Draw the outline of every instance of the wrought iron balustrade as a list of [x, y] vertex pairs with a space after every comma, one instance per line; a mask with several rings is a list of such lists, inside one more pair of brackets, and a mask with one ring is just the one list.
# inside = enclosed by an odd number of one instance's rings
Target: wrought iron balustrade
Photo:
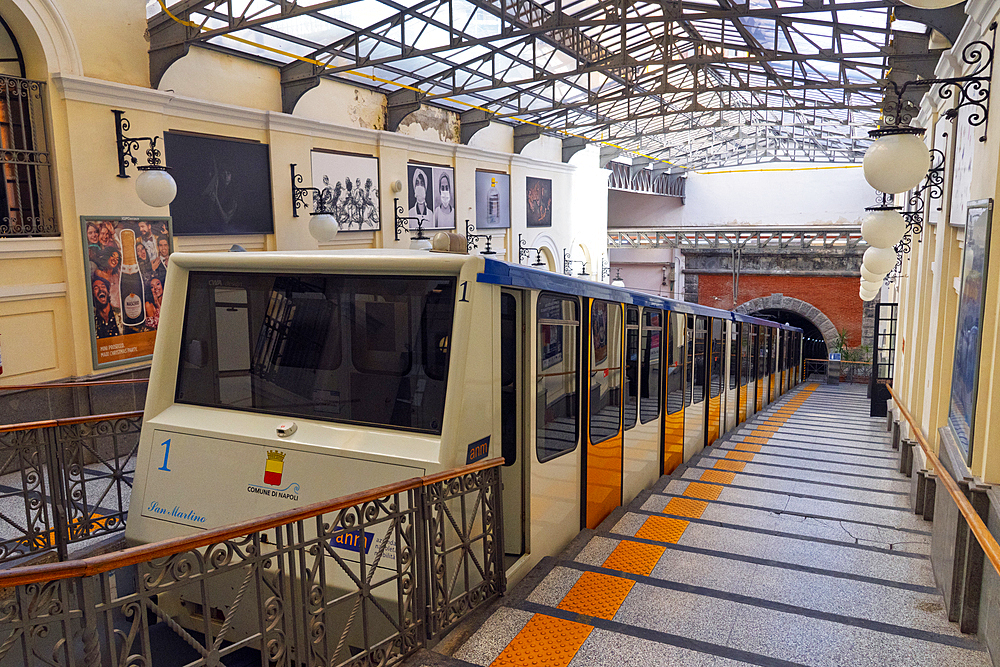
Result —
[[134, 475], [136, 454], [143, 413], [139, 411], [0, 426], [0, 563], [14, 561], [28, 555], [52, 551], [62, 560], [66, 559], [70, 545], [123, 530]]
[[8, 594], [0, 599], [0, 666], [109, 667], [154, 664], [154, 652], [172, 638], [172, 659], [192, 667], [214, 667], [231, 662], [288, 667], [302, 665], [395, 665], [436, 638], [465, 615], [501, 595], [504, 589], [500, 470], [502, 457], [429, 477], [411, 479], [369, 491], [198, 534], [77, 561], [20, 568], [0, 575], [0, 585]]

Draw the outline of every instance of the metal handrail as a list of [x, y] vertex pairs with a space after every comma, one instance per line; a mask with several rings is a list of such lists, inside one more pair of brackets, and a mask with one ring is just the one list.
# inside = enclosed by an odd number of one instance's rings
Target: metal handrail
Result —
[[109, 380], [74, 382], [42, 383], [19, 385], [4, 385], [0, 386], [0, 391], [17, 391], [37, 389], [68, 388], [75, 388], [99, 386], [118, 385], [148, 383], [149, 378], [141, 378], [137, 379]]
[[895, 403], [910, 426], [927, 459], [931, 464], [937, 477], [942, 483], [957, 506], [960, 512], [965, 519], [971, 531], [996, 571], [1000, 575], [1000, 546], [985, 524], [937, 456], [931, 449], [919, 426], [907, 410], [902, 401], [890, 385], [885, 384]]
[[0, 425], [0, 433], [33, 430], [52, 427], [80, 424], [96, 421], [109, 420], [143, 416], [143, 410], [135, 411], [116, 413], [44, 420], [38, 421], [4, 425]]
[[201, 532], [195, 535], [136, 546], [116, 552], [78, 560], [17, 568], [0, 574], [0, 588], [94, 575], [223, 542], [347, 508], [391, 495], [434, 484], [443, 480], [473, 473], [500, 465], [505, 461], [501, 456], [429, 476], [412, 478], [366, 491], [312, 504], [262, 517]]

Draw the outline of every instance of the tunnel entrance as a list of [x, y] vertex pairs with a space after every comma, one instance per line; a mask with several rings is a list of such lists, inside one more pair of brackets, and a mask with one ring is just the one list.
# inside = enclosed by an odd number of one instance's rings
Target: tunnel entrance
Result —
[[800, 328], [803, 332], [803, 359], [819, 359], [826, 360], [828, 356], [828, 348], [819, 329], [808, 319], [793, 311], [782, 309], [763, 309], [750, 313], [754, 316]]

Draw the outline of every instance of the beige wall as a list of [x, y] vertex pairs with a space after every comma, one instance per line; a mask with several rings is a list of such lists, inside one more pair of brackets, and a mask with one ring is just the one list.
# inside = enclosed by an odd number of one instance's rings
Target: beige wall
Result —
[[[24, 52], [29, 76], [46, 82], [57, 220], [62, 233], [58, 238], [0, 239], [0, 343], [4, 369], [0, 386], [94, 375], [81, 216], [165, 216], [169, 209], [148, 207], [136, 197], [133, 178], [118, 179], [113, 109], [124, 110], [131, 125], [129, 136], [162, 136], [164, 131], [179, 130], [260, 141], [270, 147], [274, 234], [175, 238], [176, 251], [226, 250], [235, 242], [250, 250], [299, 250], [319, 247], [307, 231], [308, 216], [292, 217], [289, 164], [295, 163], [306, 184], [311, 182], [311, 150], [323, 149], [376, 155], [380, 161], [381, 232], [341, 234], [323, 249], [409, 246], [407, 233], [397, 244], [393, 234], [393, 181], [406, 182], [406, 163], [412, 160], [452, 166], [456, 171], [455, 203], [460, 232], [475, 207], [475, 169], [491, 169], [511, 174], [512, 229], [495, 237], [494, 246], [516, 262], [517, 233], [527, 234], [532, 245], [542, 231], [559, 271], [563, 247], [600, 258], [605, 244], [607, 173], [597, 168], [597, 148], [578, 153], [571, 165], [561, 163], [561, 140], [546, 136], [528, 146], [521, 156], [512, 154], [512, 127], [497, 122], [477, 134], [471, 146], [460, 145], [459, 115], [427, 106], [405, 118], [397, 132], [385, 132], [386, 99], [383, 94], [346, 83], [324, 80], [300, 99], [292, 116], [281, 112], [280, 69], [258, 61], [227, 56], [216, 51], [195, 48], [168, 69], [156, 91], [149, 88], [144, 5], [137, 0], [0, 0], [0, 14], [10, 23]], [[530, 175], [553, 179], [553, 227], [528, 233], [524, 223], [525, 177]], [[406, 188], [397, 195], [405, 202]], [[142, 361], [122, 368], [146, 365]]]
[[[927, 201], [926, 218], [922, 239], [904, 265], [904, 277], [899, 288], [901, 346], [897, 346], [897, 390], [933, 447], [941, 447], [938, 428], [947, 427], [959, 296], [958, 292], [964, 246], [964, 223], [968, 201], [991, 198], [998, 201], [998, 163], [1000, 159], [1000, 135], [989, 133], [985, 142], [979, 140], [983, 133], [982, 127], [972, 127], [967, 120], [969, 109], [962, 110], [956, 122], [942, 119], [955, 100], [925, 95], [917, 123], [928, 129], [927, 142], [946, 154], [944, 197]], [[1000, 482], [1000, 341], [1000, 224], [994, 211], [986, 288], [976, 414], [973, 436], [972, 474], [991, 484]], [[979, 39], [991, 40], [986, 28], [995, 16], [980, 16], [987, 4], [973, 1], [966, 10], [970, 17], [951, 52], [958, 53], [970, 42]], [[944, 57], [934, 73], [939, 79], [968, 73], [956, 68], [960, 59]], [[991, 86], [991, 99], [1000, 97], [1000, 68], [996, 69]]]

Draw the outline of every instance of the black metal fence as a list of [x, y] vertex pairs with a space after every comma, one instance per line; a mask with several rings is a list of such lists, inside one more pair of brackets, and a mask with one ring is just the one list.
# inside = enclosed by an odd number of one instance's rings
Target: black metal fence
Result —
[[67, 558], [70, 545], [123, 530], [134, 476], [136, 453], [142, 421], [142, 411], [0, 426], [0, 563], [14, 561], [25, 556], [52, 551], [63, 561]]
[[319, 665], [395, 665], [432, 640], [465, 615], [500, 595], [504, 589], [500, 470], [500, 458], [433, 477], [410, 480], [346, 498], [263, 518], [253, 523], [207, 531], [185, 540], [148, 545], [80, 561], [22, 568], [0, 576], [0, 586], [9, 594], [0, 600], [0, 665], [106, 667], [154, 664], [154, 653], [190, 667], [247, 664], [266, 666]]

